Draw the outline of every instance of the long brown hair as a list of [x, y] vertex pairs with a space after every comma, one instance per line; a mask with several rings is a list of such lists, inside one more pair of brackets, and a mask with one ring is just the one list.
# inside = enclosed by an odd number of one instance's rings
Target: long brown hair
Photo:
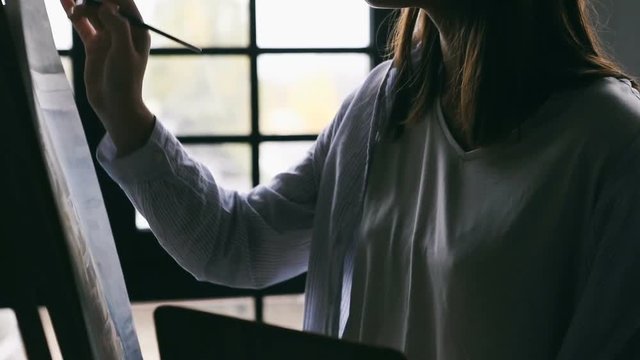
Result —
[[[610, 77], [632, 79], [606, 55], [591, 21], [591, 11], [586, 0], [459, 0], [465, 7], [464, 24], [455, 38], [447, 44], [449, 50], [455, 52], [463, 60], [456, 78], [447, 80], [455, 100], [458, 124], [466, 141], [473, 146], [486, 146], [501, 140], [539, 107], [551, 93], [562, 88], [583, 84], [595, 78]], [[426, 13], [418, 8], [408, 8], [400, 11], [389, 47], [399, 75], [395, 90], [395, 100], [389, 129], [396, 132], [419, 121], [442, 92], [443, 80], [443, 57], [438, 29]]]

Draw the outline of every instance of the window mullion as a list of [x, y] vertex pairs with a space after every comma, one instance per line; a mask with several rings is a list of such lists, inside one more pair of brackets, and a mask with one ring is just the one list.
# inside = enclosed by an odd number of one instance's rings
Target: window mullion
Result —
[[[249, 22], [250, 30], [250, 42], [249, 46], [251, 87], [251, 138], [250, 136], [252, 158], [251, 162], [252, 166], [252, 181], [254, 186], [258, 185], [260, 181], [260, 168], [259, 164], [260, 158], [260, 144], [259, 140], [260, 136], [259, 119], [259, 91], [257, 61], [258, 60], [257, 33], [256, 0], [249, 0], [249, 10], [250, 18]], [[257, 292], [254, 294], [255, 320], [258, 322], [263, 322], [263, 299], [261, 293]]]

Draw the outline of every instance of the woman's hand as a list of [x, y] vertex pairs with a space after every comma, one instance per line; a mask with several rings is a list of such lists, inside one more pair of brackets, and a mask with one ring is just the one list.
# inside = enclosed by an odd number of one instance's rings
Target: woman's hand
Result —
[[125, 155], [137, 149], [146, 142], [154, 126], [154, 117], [142, 101], [142, 85], [149, 54], [150, 42], [148, 31], [130, 25], [128, 21], [117, 12], [121, 9], [128, 14], [140, 17], [140, 13], [132, 0], [104, 0], [102, 5], [87, 4], [75, 5], [74, 0], [60, 0], [84, 45], [86, 54], [85, 79], [88, 100], [108, 132], [117, 148], [119, 157]]

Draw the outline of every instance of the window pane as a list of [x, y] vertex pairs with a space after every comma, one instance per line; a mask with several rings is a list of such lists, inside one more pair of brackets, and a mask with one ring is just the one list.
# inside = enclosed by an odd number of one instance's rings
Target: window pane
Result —
[[276, 175], [287, 170], [293, 166], [297, 165], [305, 157], [313, 142], [304, 141], [306, 142], [265, 142], [260, 145], [260, 177], [261, 183], [266, 183]]
[[45, 4], [51, 27], [55, 43], [58, 50], [69, 50], [72, 46], [72, 30], [71, 25], [60, 3], [60, 0], [45, 0]]
[[23, 344], [16, 317], [14, 311], [10, 309], [0, 309], [0, 359], [27, 360], [23, 345]]
[[144, 87], [143, 95], [147, 104], [169, 130], [178, 135], [237, 135], [250, 134], [250, 77], [249, 73], [250, 63], [248, 57], [242, 56], [152, 56], [149, 61]]
[[[249, 191], [252, 187], [251, 162], [251, 149], [249, 145], [241, 144], [218, 144], [214, 145], [184, 145], [185, 149], [192, 157], [206, 166], [211, 172], [218, 185], [230, 190], [235, 190], [243, 192]], [[140, 213], [136, 212], [136, 225], [139, 230], [149, 229], [148, 223]]]
[[70, 57], [66, 56], [61, 56], [61, 60], [65, 73], [66, 76], [69, 82], [72, 89], [74, 88], [73, 79], [73, 72], [72, 61]]
[[287, 295], [283, 296], [270, 296], [264, 298], [264, 322], [270, 324], [297, 330], [302, 330], [303, 326], [304, 308], [304, 295]]
[[248, 191], [252, 188], [251, 163], [251, 149], [249, 145], [241, 144], [217, 144], [215, 145], [186, 145], [184, 146], [188, 153], [195, 159], [203, 163], [211, 172], [216, 180], [217, 184], [227, 189], [244, 192]]
[[370, 70], [370, 61], [368, 55], [358, 54], [271, 54], [259, 56], [258, 63], [260, 90], [260, 131], [265, 134], [311, 134], [320, 132], [333, 118], [339, 106], [347, 95], [362, 83]]
[[366, 47], [370, 45], [369, 8], [364, 1], [327, 0], [314, 2], [295, 0], [256, 0], [257, 32], [258, 47], [288, 47], [297, 48], [304, 47], [315, 48], [334, 47], [338, 48], [351, 47]]
[[172, 305], [184, 307], [212, 313], [235, 317], [247, 320], [255, 320], [255, 307], [253, 298], [232, 298], [228, 299], [207, 300], [145, 303], [136, 303], [132, 304], [132, 310], [135, 324], [143, 356], [145, 360], [150, 360], [159, 359], [158, 347], [153, 318], [153, 312], [158, 306], [165, 305]]
[[[249, 43], [249, 0], [136, 0], [145, 22], [166, 32], [188, 42], [201, 47], [246, 47]], [[152, 33], [152, 47], [160, 48], [169, 47], [183, 47], [170, 40]]]

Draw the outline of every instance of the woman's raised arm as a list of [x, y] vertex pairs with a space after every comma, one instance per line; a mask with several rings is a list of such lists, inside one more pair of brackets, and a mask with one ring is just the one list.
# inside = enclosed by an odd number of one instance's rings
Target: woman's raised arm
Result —
[[120, 8], [127, 13], [140, 17], [140, 14], [133, 0], [105, 0], [101, 6], [87, 5], [75, 5], [74, 0], [60, 0], [84, 46], [86, 54], [85, 79], [88, 100], [115, 144], [119, 156], [125, 155], [144, 145], [154, 127], [154, 117], [142, 101], [142, 85], [149, 54], [150, 42], [148, 31], [137, 27], [131, 27], [128, 21], [117, 12]]

